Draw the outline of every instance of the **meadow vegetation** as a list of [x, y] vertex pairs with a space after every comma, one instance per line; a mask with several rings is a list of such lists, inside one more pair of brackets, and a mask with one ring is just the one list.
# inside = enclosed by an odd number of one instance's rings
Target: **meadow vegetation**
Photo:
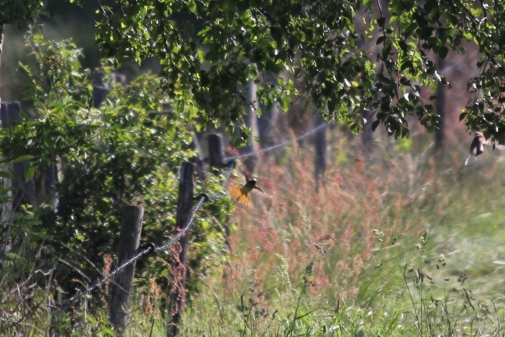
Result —
[[[233, 249], [230, 264], [210, 269], [206, 275], [199, 275], [202, 286], [200, 292], [191, 296], [185, 311], [182, 336], [503, 336], [504, 297], [501, 291], [505, 277], [505, 238], [501, 226], [504, 204], [502, 182], [503, 163], [490, 154], [474, 167], [464, 168], [458, 155], [438, 161], [424, 153], [396, 153], [387, 161], [378, 155], [369, 163], [346, 152], [350, 145], [341, 138], [332, 149], [335, 161], [327, 173], [327, 187], [316, 195], [312, 175], [312, 157], [308, 150], [291, 148], [267, 158], [259, 173], [259, 181], [269, 196], [257, 194], [254, 208], [236, 207], [232, 217], [234, 228], [231, 240]], [[147, 331], [164, 335], [163, 308], [153, 306], [148, 311], [152, 316], [144, 316], [146, 307], [140, 308], [132, 323], [132, 335], [144, 335]], [[152, 290], [153, 298], [148, 301], [155, 304], [159, 292]]]
[[[330, 166], [326, 174], [327, 186], [315, 194], [313, 174], [313, 158], [308, 141], [299, 147], [297, 143], [266, 155], [258, 172], [258, 183], [266, 193], [255, 193], [253, 207], [236, 206], [232, 213], [231, 253], [226, 259], [220, 254], [200, 254], [202, 267], [192, 271], [198, 285], [190, 294], [184, 313], [181, 336], [503, 336], [505, 260], [504, 235], [501, 225], [505, 203], [502, 185], [504, 164], [498, 152], [486, 152], [473, 167], [463, 167], [461, 154], [431, 155], [427, 134], [415, 140], [427, 146], [420, 151], [410, 148], [398, 150], [399, 142], [387, 149], [378, 147], [376, 152], [367, 162], [361, 155], [357, 142], [336, 129], [330, 130]], [[144, 275], [138, 283], [127, 336], [164, 336], [166, 332], [165, 294], [156, 279], [161, 275]], [[57, 322], [65, 326], [70, 316], [49, 316], [50, 293], [41, 288], [33, 288], [40, 307], [27, 306], [32, 312], [23, 312], [23, 306], [2, 309], [2, 328], [14, 323], [18, 335], [41, 335]], [[72, 317], [73, 335], [115, 335], [107, 322], [107, 305], [105, 299], [92, 310], [83, 304], [75, 308]], [[3, 303], [22, 303], [15, 288], [8, 295], [3, 291]], [[194, 258], [199, 251], [197, 242], [190, 250]], [[153, 257], [155, 263], [164, 263], [164, 256]], [[239, 172], [235, 171], [235, 177], [231, 183], [238, 183]], [[26, 265], [14, 268], [30, 267], [34, 261], [26, 261]], [[211, 218], [212, 214], [205, 212], [203, 219]], [[15, 317], [28, 319], [15, 323]]]
[[[503, 324], [504, 236], [501, 226], [503, 215], [502, 163], [495, 163], [496, 157], [481, 161], [477, 167], [463, 168], [458, 157], [436, 161], [436, 157], [415, 158], [413, 153], [396, 154], [388, 161], [380, 160], [367, 164], [361, 159], [348, 157], [332, 165], [327, 175], [328, 185], [319, 194], [315, 194], [311, 172], [311, 154], [301, 150], [287, 150], [284, 161], [272, 157], [260, 170], [260, 181], [272, 198], [257, 195], [254, 209], [237, 208], [234, 213], [235, 229], [232, 238], [232, 264], [222, 272], [204, 276], [205, 286], [201, 293], [193, 298], [186, 311], [185, 335], [290, 336], [471, 336], [503, 335]], [[343, 141], [333, 151], [336, 157], [349, 146]], [[421, 159], [411, 173], [407, 168], [415, 159]]]

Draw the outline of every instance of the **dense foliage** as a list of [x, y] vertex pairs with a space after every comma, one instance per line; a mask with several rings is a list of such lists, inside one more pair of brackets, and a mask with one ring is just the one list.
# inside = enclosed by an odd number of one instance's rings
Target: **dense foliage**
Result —
[[[262, 86], [257, 99], [269, 105], [278, 102], [287, 111], [290, 101], [289, 96], [297, 93], [292, 83], [279, 76], [276, 82], [264, 74], [289, 75], [309, 95], [317, 110], [326, 111], [357, 133], [366, 121], [362, 117], [365, 108], [374, 112], [373, 129], [382, 123], [389, 134], [396, 137], [409, 135], [406, 115], [415, 114], [430, 131], [438, 126], [438, 117], [432, 104], [436, 83], [446, 83], [436, 65], [436, 56], [443, 60], [450, 51], [460, 54], [469, 43], [480, 47], [481, 57], [477, 64], [480, 74], [469, 82], [469, 91], [475, 95], [461, 116], [470, 128], [500, 135], [503, 131], [503, 87], [504, 5], [497, 1], [444, 1], [428, 0], [423, 2], [396, 0], [387, 2], [366, 0], [342, 1], [327, 0], [267, 1], [246, 0], [240, 1], [180, 1], [176, 0], [140, 1], [115, 0], [110, 6], [102, 6], [103, 19], [98, 25], [97, 41], [104, 52], [120, 61], [130, 59], [140, 62], [147, 57], [159, 57], [162, 66], [163, 88], [172, 98], [185, 93], [194, 98], [207, 122], [231, 127], [245, 112], [246, 101], [243, 96], [243, 86], [251, 77]], [[431, 88], [431, 94], [421, 93], [423, 87]]]
[[10, 0], [0, 0], [0, 26], [6, 24], [19, 24], [26, 21], [31, 21], [35, 19], [41, 15], [44, 11], [47, 1], [31, 0], [18, 0], [14, 1]]
[[[127, 85], [110, 83], [106, 102], [99, 108], [94, 108], [90, 71], [81, 68], [79, 61], [82, 52], [68, 41], [48, 42], [36, 33], [27, 39], [36, 61], [36, 67], [22, 66], [31, 79], [27, 98], [34, 102], [35, 115], [24, 114], [22, 121], [0, 130], [0, 149], [2, 157], [15, 161], [28, 160], [30, 164], [25, 173], [25, 180], [44, 180], [43, 173], [56, 162], [58, 169], [58, 181], [52, 194], [42, 188], [39, 192], [40, 208], [25, 206], [24, 211], [16, 217], [12, 233], [3, 238], [12, 241], [16, 249], [26, 243], [24, 254], [8, 254], [7, 265], [15, 266], [21, 258], [48, 273], [44, 276], [39, 275], [55, 298], [55, 306], [62, 299], [95, 281], [110, 265], [106, 255], [115, 257], [123, 206], [138, 205], [145, 207], [142, 241], [160, 245], [173, 236], [177, 203], [178, 171], [181, 164], [196, 155], [192, 147], [195, 109], [184, 101], [170, 100], [159, 90], [160, 79], [152, 75], [143, 75]], [[199, 217], [192, 241], [196, 246], [190, 252], [190, 266], [196, 272], [203, 272], [207, 266], [202, 256], [213, 257], [213, 265], [225, 262], [223, 233], [220, 224], [226, 218], [229, 205], [225, 198], [219, 198], [206, 205], [213, 215]], [[167, 291], [169, 272], [168, 266], [169, 256], [161, 255], [139, 262], [137, 274], [138, 285], [147, 285], [152, 277]], [[222, 191], [219, 179], [210, 178], [196, 187], [209, 193]], [[13, 272], [3, 285], [15, 286], [20, 275]], [[102, 70], [109, 79], [110, 70], [105, 64]], [[196, 282], [190, 278], [190, 290], [195, 291]], [[43, 259], [38, 260], [42, 251]]]

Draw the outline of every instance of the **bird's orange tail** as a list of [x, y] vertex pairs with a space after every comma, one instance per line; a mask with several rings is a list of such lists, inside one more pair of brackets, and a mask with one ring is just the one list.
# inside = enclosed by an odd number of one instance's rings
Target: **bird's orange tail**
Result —
[[251, 205], [251, 203], [250, 199], [248, 195], [242, 192], [240, 188], [233, 187], [231, 188], [230, 189], [230, 193], [234, 201], [247, 205]]

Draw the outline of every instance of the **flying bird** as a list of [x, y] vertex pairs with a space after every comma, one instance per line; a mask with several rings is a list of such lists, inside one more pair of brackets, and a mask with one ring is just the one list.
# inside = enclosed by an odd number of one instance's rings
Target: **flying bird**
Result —
[[470, 154], [465, 162], [465, 166], [470, 166], [476, 161], [476, 157], [484, 152], [484, 146], [488, 145], [492, 145], [493, 151], [496, 147], [501, 150], [505, 149], [505, 146], [498, 144], [497, 140], [492, 137], [486, 139], [486, 138], [482, 132], [476, 132], [473, 140], [470, 146]]
[[263, 193], [265, 192], [260, 188], [256, 186], [257, 179], [249, 179], [249, 177], [244, 171], [243, 173], [245, 177], [245, 183], [241, 188], [235, 187], [231, 187], [230, 189], [230, 193], [232, 197], [235, 201], [246, 205], [251, 205], [251, 201], [249, 195], [250, 192], [255, 189], [260, 191]]

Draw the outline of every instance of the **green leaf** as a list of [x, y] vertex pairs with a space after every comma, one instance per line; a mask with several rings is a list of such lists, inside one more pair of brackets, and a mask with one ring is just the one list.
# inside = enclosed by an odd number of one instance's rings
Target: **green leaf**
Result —
[[23, 155], [25, 156], [21, 156], [16, 158], [9, 162], [10, 163], [15, 164], [13, 163], [18, 163], [24, 161], [28, 161], [34, 158], [32, 157], [34, 156], [28, 155]]
[[186, 3], [189, 10], [191, 12], [195, 14], [197, 14], [197, 10], [196, 3], [192, 1], [189, 1]]
[[291, 97], [290, 99], [289, 95], [284, 94], [281, 99], [281, 106], [282, 110], [287, 111], [289, 111], [290, 106], [291, 102]]
[[103, 336], [107, 336], [116, 337], [117, 335], [116, 336], [115, 332], [108, 328], [102, 328], [100, 331], [102, 335]]
[[203, 63], [205, 59], [205, 52], [201, 49], [197, 49], [197, 55], [200, 62], [201, 63]]
[[5, 171], [1, 171], [0, 169], [0, 178], [14, 179], [14, 175], [12, 173]]
[[36, 170], [36, 167], [31, 165], [29, 165], [26, 170], [24, 176], [26, 182], [30, 181], [33, 177]]

